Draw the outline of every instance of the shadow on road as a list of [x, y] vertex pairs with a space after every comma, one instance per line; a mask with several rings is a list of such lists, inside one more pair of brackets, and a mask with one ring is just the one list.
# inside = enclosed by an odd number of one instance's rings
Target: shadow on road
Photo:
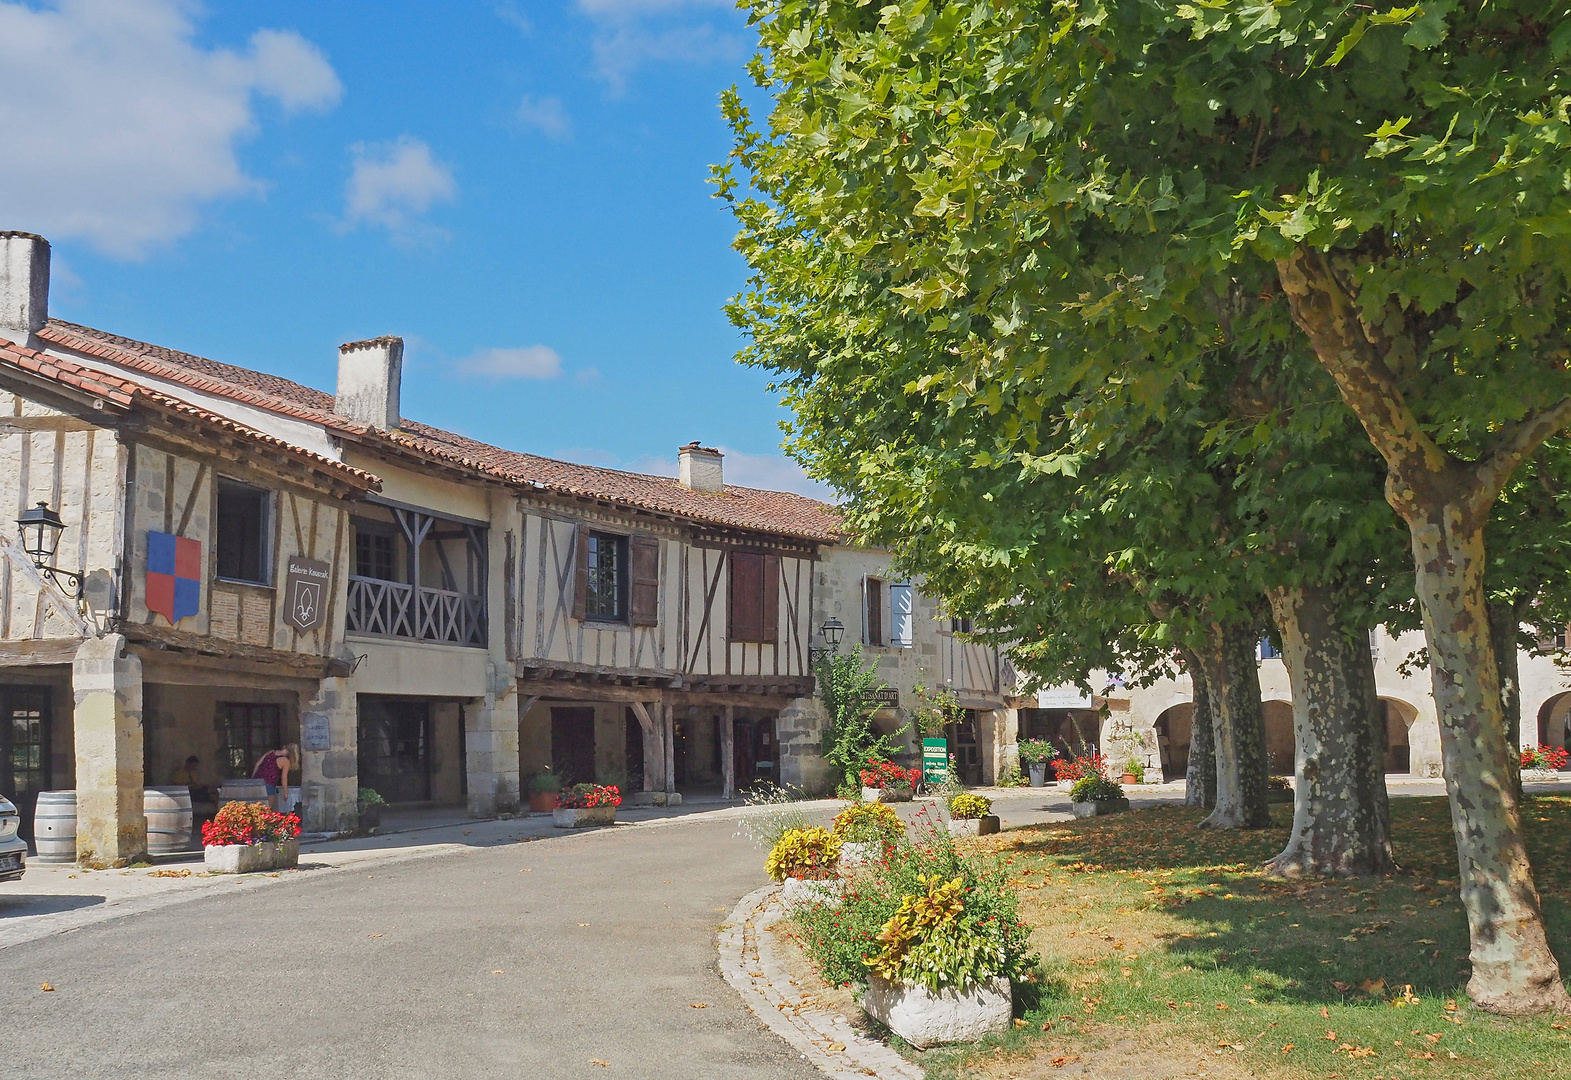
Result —
[[24, 894], [8, 896], [0, 892], [0, 919], [49, 914], [80, 909], [105, 904], [105, 896], [58, 894]]

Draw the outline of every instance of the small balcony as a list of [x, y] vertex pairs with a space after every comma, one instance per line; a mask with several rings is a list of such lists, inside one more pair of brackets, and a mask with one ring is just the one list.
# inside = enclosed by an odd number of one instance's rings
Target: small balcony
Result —
[[356, 570], [348, 578], [347, 630], [349, 634], [477, 647], [487, 645], [487, 608], [485, 596], [486, 529], [410, 509], [369, 507], [367, 517], [356, 517]]

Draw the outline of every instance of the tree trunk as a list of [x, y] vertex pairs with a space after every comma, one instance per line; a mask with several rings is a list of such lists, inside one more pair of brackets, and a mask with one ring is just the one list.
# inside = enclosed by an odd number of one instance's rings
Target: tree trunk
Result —
[[1306, 875], [1370, 875], [1387, 873], [1393, 868], [1387, 796], [1383, 769], [1384, 713], [1376, 692], [1373, 659], [1365, 636], [1345, 633], [1333, 591], [1323, 586], [1271, 589], [1268, 594], [1283, 644], [1283, 655], [1292, 688], [1296, 765], [1293, 830], [1285, 850], [1267, 863], [1265, 872], [1290, 877]]
[[1185, 805], [1210, 810], [1216, 807], [1217, 782], [1214, 733], [1214, 707], [1209, 684], [1198, 657], [1185, 649], [1184, 656], [1191, 679], [1193, 694], [1190, 749], [1186, 773]]
[[1216, 786], [1214, 810], [1201, 824], [1212, 828], [1262, 828], [1270, 825], [1267, 797], [1267, 768], [1263, 717], [1256, 654], [1258, 638], [1254, 626], [1246, 622], [1223, 625], [1213, 624], [1208, 628], [1206, 645], [1198, 653], [1209, 689], [1214, 733]]
[[1520, 620], [1515, 604], [1503, 601], [1490, 601], [1488, 605], [1491, 642], [1499, 673], [1502, 707], [1505, 719], [1508, 754], [1507, 766], [1512, 776], [1512, 785], [1518, 799], [1522, 796], [1520, 759], [1521, 735], [1521, 697], [1517, 647], [1517, 636]]
[[1388, 466], [1386, 498], [1409, 525], [1415, 564], [1415, 589], [1422, 611], [1434, 697], [1439, 712], [1442, 755], [1459, 860], [1462, 900], [1468, 917], [1473, 970], [1467, 993], [1479, 1007], [1503, 1013], [1571, 1012], [1571, 1002], [1546, 939], [1542, 915], [1520, 831], [1519, 806], [1484, 589], [1484, 531], [1491, 506], [1510, 473], [1546, 439], [1571, 422], [1571, 398], [1501, 428], [1476, 460], [1461, 461], [1437, 445], [1409, 406], [1386, 358], [1394, 343], [1359, 316], [1355, 285], [1339, 276], [1327, 254], [1301, 246], [1276, 263], [1294, 318]]
[[1469, 920], [1472, 969], [1467, 993], [1480, 1008], [1504, 1013], [1571, 1012], [1571, 998], [1561, 981], [1559, 966], [1547, 943], [1539, 900], [1522, 838], [1513, 760], [1483, 585], [1483, 516], [1449, 507], [1423, 518], [1423, 509], [1409, 505], [1418, 597], [1422, 608], [1434, 697], [1439, 711], [1444, 769], [1458, 849], [1462, 901]]

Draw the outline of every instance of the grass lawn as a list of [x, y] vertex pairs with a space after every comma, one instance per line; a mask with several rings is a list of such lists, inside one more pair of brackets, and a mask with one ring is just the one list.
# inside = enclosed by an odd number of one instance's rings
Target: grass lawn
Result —
[[[1078, 822], [1021, 828], [978, 843], [1008, 858], [1049, 982], [1013, 1033], [973, 1049], [916, 1054], [932, 1078], [1064, 1077], [1149, 1078], [1201, 1076], [1381, 1080], [1414, 1077], [1523, 1080], [1571, 1076], [1571, 1032], [1564, 1020], [1507, 1021], [1472, 1011], [1463, 992], [1468, 975], [1466, 924], [1456, 893], [1456, 864], [1447, 806], [1441, 797], [1392, 799], [1394, 838], [1401, 874], [1371, 881], [1286, 883], [1264, 879], [1257, 867], [1285, 845], [1290, 805], [1272, 808], [1281, 828], [1245, 833], [1199, 830], [1200, 812], [1170, 806]], [[1571, 973], [1571, 797], [1530, 798], [1525, 813], [1530, 852], [1547, 911], [1551, 944]]]

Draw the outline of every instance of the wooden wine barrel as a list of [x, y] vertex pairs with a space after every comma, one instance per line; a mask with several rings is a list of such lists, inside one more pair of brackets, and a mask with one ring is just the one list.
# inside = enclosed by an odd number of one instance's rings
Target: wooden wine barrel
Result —
[[234, 801], [270, 804], [272, 798], [268, 795], [266, 782], [259, 779], [233, 779], [224, 781], [220, 787], [218, 801], [220, 808], [225, 804]]
[[190, 850], [192, 826], [192, 807], [189, 788], [184, 786], [144, 788], [144, 812], [147, 830], [148, 854], [153, 855], [165, 855]]
[[35, 859], [42, 863], [70, 863], [76, 860], [76, 791], [41, 791], [37, 796], [34, 818], [34, 842], [37, 853]]

